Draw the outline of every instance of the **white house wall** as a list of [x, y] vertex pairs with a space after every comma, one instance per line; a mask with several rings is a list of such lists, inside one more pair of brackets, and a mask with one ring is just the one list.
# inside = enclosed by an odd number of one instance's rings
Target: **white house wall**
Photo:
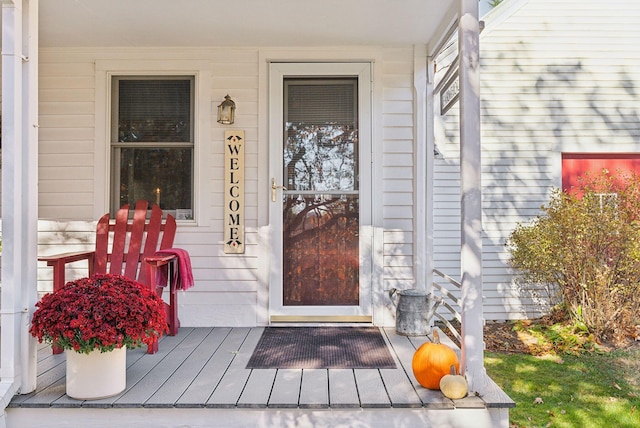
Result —
[[[529, 290], [518, 289], [508, 268], [508, 254], [504, 246], [506, 239], [517, 223], [531, 218], [540, 212], [539, 207], [547, 201], [550, 189], [561, 187], [561, 152], [640, 152], [640, 114], [638, 110], [640, 94], [640, 3], [634, 0], [585, 3], [577, 0], [507, 0], [485, 17], [486, 26], [481, 36], [483, 207], [483, 259], [485, 319], [509, 319], [538, 316], [546, 309], [544, 302], [533, 299]], [[435, 267], [455, 276], [460, 274], [455, 255], [460, 245], [452, 239], [449, 232], [459, 232], [457, 169], [459, 165], [456, 129], [457, 107], [447, 114], [445, 132], [440, 135], [437, 144], [444, 157], [436, 161], [435, 202]]]
[[385, 60], [382, 68], [383, 76], [382, 81], [383, 89], [382, 122], [383, 155], [382, 164], [378, 170], [382, 172], [383, 184], [384, 274], [384, 290], [395, 287], [406, 288], [406, 283], [413, 283], [413, 246], [414, 242], [413, 231], [413, 178], [414, 174], [413, 145], [414, 134], [413, 127], [413, 49], [397, 50], [388, 49], [385, 53]]
[[[197, 223], [179, 223], [175, 246], [187, 249], [191, 255], [196, 286], [179, 296], [182, 326], [207, 326], [214, 325], [249, 326], [266, 323], [264, 293], [266, 287], [264, 271], [269, 262], [263, 243], [264, 229], [268, 223], [264, 192], [269, 192], [266, 177], [268, 155], [265, 126], [268, 122], [261, 117], [267, 114], [262, 97], [266, 94], [263, 61], [269, 54], [257, 48], [227, 49], [64, 49], [44, 48], [40, 54], [39, 255], [91, 248], [93, 244], [95, 219], [106, 210], [100, 201], [106, 201], [107, 183], [102, 148], [97, 142], [101, 137], [100, 112], [105, 110], [99, 68], [114, 62], [141, 64], [160, 60], [180, 67], [181, 62], [205, 63], [210, 71], [208, 92], [196, 94], [206, 99], [209, 110], [205, 113], [213, 117], [217, 105], [228, 92], [238, 105], [235, 129], [244, 129], [246, 133], [246, 253], [241, 255], [223, 254], [223, 137], [225, 129], [212, 118], [207, 140], [196, 142], [198, 152], [196, 185]], [[291, 58], [330, 60], [353, 58], [374, 60], [373, 175], [383, 186], [374, 190], [374, 217], [381, 225], [379, 249], [374, 243], [374, 252], [381, 253], [380, 280], [373, 285], [378, 322], [393, 322], [383, 291], [400, 284], [408, 285], [413, 282], [413, 127], [413, 46], [403, 48], [355, 49], [323, 49], [285, 52]], [[40, 293], [51, 290], [51, 270], [41, 263], [38, 274]], [[67, 272], [67, 280], [87, 274], [85, 267], [80, 263]]]

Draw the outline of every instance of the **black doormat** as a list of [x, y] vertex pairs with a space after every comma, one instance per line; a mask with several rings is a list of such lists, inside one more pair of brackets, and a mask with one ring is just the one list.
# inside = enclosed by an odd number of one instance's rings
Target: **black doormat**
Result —
[[336, 369], [379, 368], [392, 369], [396, 368], [395, 362], [379, 329], [372, 327], [268, 327], [264, 331], [248, 363], [246, 368], [265, 369], [281, 368], [310, 369]]

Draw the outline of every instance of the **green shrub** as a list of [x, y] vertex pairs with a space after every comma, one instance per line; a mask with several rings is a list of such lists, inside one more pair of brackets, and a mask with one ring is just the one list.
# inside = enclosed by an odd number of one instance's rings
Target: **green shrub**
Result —
[[638, 316], [640, 308], [640, 176], [633, 174], [615, 178], [605, 170], [600, 175], [584, 177], [579, 188], [571, 192], [553, 191], [549, 203], [541, 208], [543, 212], [530, 222], [518, 224], [507, 241], [511, 264], [517, 271], [519, 284], [529, 286], [534, 285], [545, 291], [551, 305], [562, 304], [566, 307], [574, 321], [582, 323], [600, 340], [610, 340], [617, 334], [622, 334], [629, 327], [639, 323]]

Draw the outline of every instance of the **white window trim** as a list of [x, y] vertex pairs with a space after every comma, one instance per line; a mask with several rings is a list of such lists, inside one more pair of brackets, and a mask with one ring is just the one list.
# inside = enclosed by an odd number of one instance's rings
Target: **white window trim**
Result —
[[95, 92], [94, 195], [94, 219], [109, 211], [110, 201], [111, 148], [110, 140], [111, 126], [111, 86], [113, 76], [148, 76], [181, 75], [194, 77], [194, 107], [193, 198], [193, 220], [186, 220], [182, 222], [202, 225], [207, 216], [200, 215], [204, 196], [204, 184], [209, 181], [209, 170], [206, 166], [209, 160], [203, 147], [210, 141], [211, 117], [211, 67], [208, 61], [124, 60], [97, 60], [95, 66], [96, 79]]

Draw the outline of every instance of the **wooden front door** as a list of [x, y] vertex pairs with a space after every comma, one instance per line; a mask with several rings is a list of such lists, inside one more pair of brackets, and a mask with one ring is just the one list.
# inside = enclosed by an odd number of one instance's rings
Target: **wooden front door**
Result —
[[368, 71], [368, 66], [349, 64], [272, 64], [271, 96], [280, 101], [272, 103], [271, 125], [279, 131], [272, 133], [271, 149], [271, 221], [277, 265], [272, 266], [270, 302], [271, 321], [371, 321], [371, 305], [368, 268], [370, 257], [366, 252], [368, 235], [365, 231], [370, 218], [366, 213], [370, 208], [363, 180], [364, 161], [362, 144], [369, 145], [368, 136], [363, 142], [362, 121], [369, 123], [362, 110], [369, 111], [369, 100], [361, 96], [363, 89], [363, 69]]

